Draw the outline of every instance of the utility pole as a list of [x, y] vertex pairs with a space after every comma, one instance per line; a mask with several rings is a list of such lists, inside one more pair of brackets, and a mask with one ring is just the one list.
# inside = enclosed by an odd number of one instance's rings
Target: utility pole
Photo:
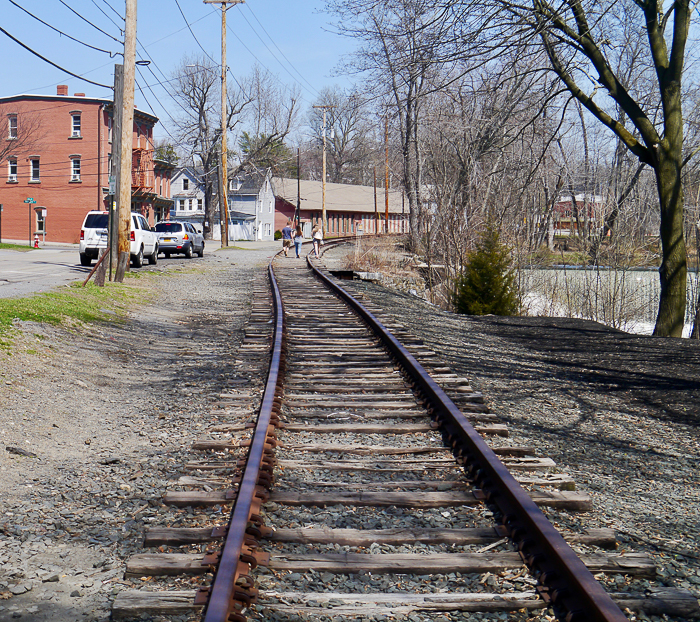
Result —
[[125, 273], [129, 268], [130, 249], [131, 189], [133, 141], [134, 98], [136, 43], [137, 0], [126, 0], [124, 60], [122, 107], [120, 134], [121, 140], [119, 157], [120, 161], [120, 173], [117, 182], [117, 201], [119, 213], [118, 234], [118, 260], [115, 277], [115, 282], [123, 282]]
[[112, 125], [112, 140], [110, 182], [108, 229], [108, 248], [110, 253], [109, 262], [109, 281], [113, 280], [113, 272], [118, 263], [118, 235], [117, 237], [119, 215], [117, 198], [118, 194], [118, 186], [120, 182], [121, 158], [121, 121], [123, 109], [122, 101], [123, 91], [123, 65], [116, 64], [114, 76], [114, 95]]
[[299, 226], [300, 224], [300, 147], [297, 150], [297, 198], [296, 215], [295, 219], [296, 221], [296, 225]]
[[384, 232], [388, 234], [389, 210], [389, 160], [388, 137], [388, 113], [385, 117], [385, 217]]
[[373, 168], [373, 177], [374, 197], [375, 219], [375, 234], [380, 233], [379, 228], [380, 219], [378, 210], [377, 199], [377, 194], [376, 171], [376, 165]]
[[326, 199], [325, 201], [326, 193], [326, 120], [327, 110], [337, 107], [333, 105], [314, 105], [313, 108], [323, 110], [322, 139], [323, 146], [322, 157], [322, 226], [325, 234], [327, 230], [326, 213]]
[[226, 14], [229, 7], [245, 2], [242, 0], [202, 0], [206, 4], [220, 4], [222, 18], [221, 25], [221, 137], [221, 157], [219, 173], [219, 192], [220, 214], [222, 221], [222, 234], [221, 247], [228, 246], [228, 215], [227, 192], [227, 144], [226, 140], [227, 130], [227, 85], [226, 81], [227, 61], [226, 43], [227, 37]]

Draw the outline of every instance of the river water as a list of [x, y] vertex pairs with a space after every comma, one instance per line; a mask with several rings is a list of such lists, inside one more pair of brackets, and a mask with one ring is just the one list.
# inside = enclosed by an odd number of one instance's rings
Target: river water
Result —
[[[518, 276], [524, 296], [523, 301], [526, 316], [578, 317], [593, 320], [629, 332], [639, 334], [652, 334], [656, 318], [660, 291], [658, 270], [636, 269], [583, 268], [559, 266], [551, 268], [527, 268], [519, 271]], [[688, 272], [687, 302], [684, 336], [689, 336], [698, 298], [698, 272]]]

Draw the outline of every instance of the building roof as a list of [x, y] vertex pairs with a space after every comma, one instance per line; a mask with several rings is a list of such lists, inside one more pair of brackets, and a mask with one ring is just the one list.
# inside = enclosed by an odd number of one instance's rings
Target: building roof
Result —
[[[254, 171], [231, 176], [230, 180], [231, 184], [229, 192], [229, 195], [243, 195], [258, 194], [269, 174], [268, 170], [264, 171]], [[237, 180], [240, 185], [236, 190], [237, 184]]]
[[[104, 104], [107, 109], [113, 107], [113, 100], [106, 98], [98, 98], [79, 95], [48, 95], [26, 94], [19, 94], [11, 96], [0, 97], [0, 104], [16, 101], [37, 100], [37, 101], [46, 100], [61, 102], [87, 102], [100, 104]], [[139, 117], [151, 122], [155, 125], [160, 120], [156, 116], [141, 110], [134, 108], [135, 117]]]
[[[333, 183], [326, 182], [326, 210], [334, 212], [369, 213], [375, 213], [374, 196], [374, 188], [369, 186]], [[300, 180], [301, 210], [322, 211], [322, 181]], [[281, 198], [295, 206], [297, 202], [297, 180], [288, 178], [273, 178], [273, 187], [276, 197]], [[389, 188], [389, 212], [393, 214], [402, 213], [402, 194], [397, 188]], [[384, 188], [377, 187], [377, 209], [382, 215], [385, 210], [385, 195]]]

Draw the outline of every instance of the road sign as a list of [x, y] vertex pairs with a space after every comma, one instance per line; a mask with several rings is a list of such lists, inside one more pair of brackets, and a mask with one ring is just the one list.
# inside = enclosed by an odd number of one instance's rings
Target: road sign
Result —
[[30, 198], [25, 199], [24, 202], [25, 203], [33, 204], [37, 202], [36, 201], [34, 198], [28, 197]]

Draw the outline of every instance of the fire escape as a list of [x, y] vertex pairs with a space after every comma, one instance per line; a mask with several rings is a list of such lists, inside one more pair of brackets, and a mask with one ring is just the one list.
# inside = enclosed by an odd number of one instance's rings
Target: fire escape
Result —
[[132, 153], [132, 194], [137, 196], [149, 194], [154, 192], [154, 173], [153, 150], [148, 148], [136, 147]]

